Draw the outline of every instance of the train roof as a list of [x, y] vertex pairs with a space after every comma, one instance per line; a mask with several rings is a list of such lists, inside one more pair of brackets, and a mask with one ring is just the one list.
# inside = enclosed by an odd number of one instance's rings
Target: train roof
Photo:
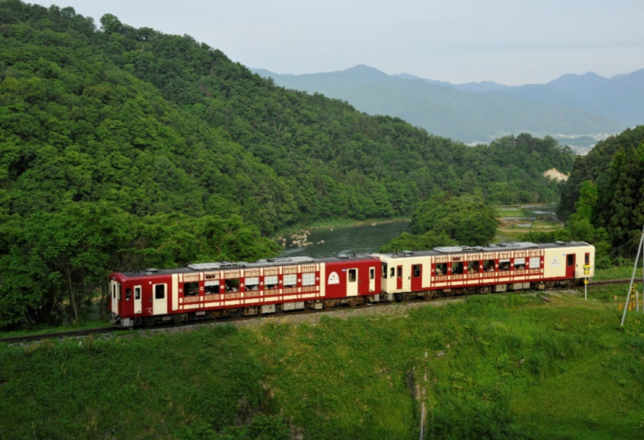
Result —
[[514, 242], [494, 244], [486, 246], [451, 246], [439, 247], [426, 251], [404, 251], [396, 253], [392, 253], [380, 254], [395, 258], [399, 258], [423, 256], [436, 256], [448, 254], [459, 254], [478, 253], [491, 252], [514, 251], [540, 249], [577, 247], [582, 246], [588, 246], [587, 242], [566, 242], [558, 241], [553, 243], [541, 243], [537, 244], [530, 242]]
[[368, 260], [373, 260], [377, 258], [369, 255], [341, 255], [337, 257], [315, 258], [303, 256], [287, 257], [278, 257], [259, 260], [251, 263], [243, 262], [225, 262], [197, 263], [191, 264], [183, 268], [163, 269], [161, 270], [152, 268], [136, 272], [123, 272], [122, 274], [128, 277], [146, 276], [153, 275], [184, 274], [212, 271], [259, 268], [307, 264], [341, 262], [349, 260], [353, 261]]

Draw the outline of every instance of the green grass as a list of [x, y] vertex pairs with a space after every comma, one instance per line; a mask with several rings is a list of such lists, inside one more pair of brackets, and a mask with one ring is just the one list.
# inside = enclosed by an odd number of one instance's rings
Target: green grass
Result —
[[380, 439], [418, 439], [420, 403], [415, 396], [416, 385], [426, 383], [428, 412], [427, 438], [633, 438], [644, 434], [644, 318], [631, 313], [623, 330], [618, 327], [621, 315], [609, 289], [593, 290], [591, 300], [583, 301], [583, 292], [550, 296], [550, 303], [526, 294], [472, 296], [462, 303], [405, 310], [394, 305], [382, 316], [363, 316], [345, 319], [323, 315], [318, 322], [294, 324], [288, 317], [262, 321], [256, 328], [238, 328], [227, 325], [210, 326], [176, 334], [136, 332], [110, 340], [51, 341], [24, 347], [0, 347], [0, 438], [170, 438], [211, 438], [226, 428], [230, 438], [250, 438], [264, 431], [264, 438], [284, 438], [284, 426], [307, 439], [351, 438]]
[[104, 327], [108, 327], [111, 325], [108, 319], [91, 319], [93, 320], [84, 321], [74, 325], [70, 324], [55, 326], [50, 326], [44, 325], [40, 326], [23, 328], [15, 330], [0, 331], [0, 338], [14, 337], [30, 335], [34, 335], [79, 330]]

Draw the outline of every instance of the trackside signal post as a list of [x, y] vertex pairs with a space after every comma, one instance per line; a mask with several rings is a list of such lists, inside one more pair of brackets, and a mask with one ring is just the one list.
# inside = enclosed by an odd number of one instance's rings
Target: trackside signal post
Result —
[[[643, 247], [644, 241], [644, 227], [643, 227], [640, 241], [635, 262], [629, 287], [627, 294], [622, 318], [620, 326], [624, 326], [625, 319], [628, 309], [629, 301], [634, 290], [634, 281], [636, 273], [641, 252]], [[643, 260], [643, 287], [644, 285], [644, 258]]]
[[584, 276], [585, 296], [585, 300], [587, 300], [587, 293], [588, 279], [590, 272], [591, 265], [584, 265]]

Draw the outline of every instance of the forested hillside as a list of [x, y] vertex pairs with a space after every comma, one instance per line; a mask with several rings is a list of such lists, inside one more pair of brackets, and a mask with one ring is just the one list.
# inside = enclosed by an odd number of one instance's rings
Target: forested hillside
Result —
[[585, 229], [595, 228], [615, 250], [627, 255], [636, 249], [637, 240], [644, 224], [644, 126], [639, 126], [598, 144], [587, 157], [579, 157], [576, 161], [561, 201], [559, 209], [564, 215], [570, 215], [573, 222], [586, 217], [588, 224]]
[[555, 200], [559, 186], [540, 175], [551, 166], [568, 173], [573, 160], [569, 150], [560, 148], [552, 138], [538, 139], [525, 135], [500, 139], [489, 145], [474, 148], [418, 130], [399, 118], [365, 116], [344, 102], [282, 89], [217, 51], [186, 36], [169, 36], [148, 28], [134, 29], [107, 13], [99, 25], [67, 8], [28, 5], [16, 0], [0, 0], [0, 280], [0, 325], [27, 319], [37, 322], [67, 315], [77, 320], [91, 303], [92, 293], [109, 271], [175, 265], [204, 260], [249, 260], [274, 254], [277, 246], [264, 237], [285, 226], [322, 219], [408, 216], [415, 205], [440, 191], [455, 195], [474, 193], [504, 203]]

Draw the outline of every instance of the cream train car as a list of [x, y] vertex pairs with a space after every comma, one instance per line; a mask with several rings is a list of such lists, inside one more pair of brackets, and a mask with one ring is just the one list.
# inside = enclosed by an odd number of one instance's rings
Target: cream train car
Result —
[[454, 246], [436, 248], [430, 251], [405, 252], [393, 254], [374, 254], [382, 263], [382, 299], [407, 299], [413, 296], [423, 296], [430, 299], [435, 293], [499, 292], [572, 285], [584, 278], [591, 278], [594, 273], [595, 247], [583, 242], [559, 242], [544, 244], [522, 242], [500, 244], [481, 247]]

